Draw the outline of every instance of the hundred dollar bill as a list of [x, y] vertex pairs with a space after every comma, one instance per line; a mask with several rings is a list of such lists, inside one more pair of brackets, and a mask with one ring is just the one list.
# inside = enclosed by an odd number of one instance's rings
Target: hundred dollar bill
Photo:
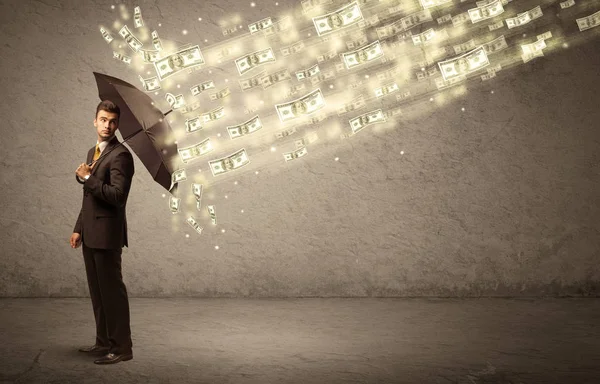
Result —
[[222, 31], [222, 32], [224, 36], [234, 33], [238, 29], [237, 26], [235, 26], [231, 28], [227, 28]]
[[194, 86], [190, 88], [192, 95], [195, 96], [201, 93], [206, 90], [215, 88], [215, 83], [211, 80], [207, 81], [200, 84], [194, 85]]
[[210, 97], [211, 101], [215, 101], [219, 99], [222, 99], [230, 95], [231, 93], [229, 87], [227, 87], [215, 93], [210, 95]]
[[560, 3], [560, 5], [561, 9], [565, 9], [570, 7], [576, 4], [574, 0], [568, 0]]
[[279, 139], [292, 135], [292, 134], [297, 132], [295, 127], [292, 127], [287, 129], [276, 133], [275, 136], [275, 137]]
[[522, 58], [524, 63], [526, 63], [532, 59], [536, 57], [544, 56], [543, 49], [546, 48], [545, 40], [538, 40], [533, 43], [522, 45], [521, 46], [523, 53]]
[[501, 28], [505, 25], [504, 24], [503, 20], [499, 20], [498, 22], [491, 24], [488, 25], [488, 27], [489, 31], [493, 31]]
[[202, 141], [196, 144], [186, 147], [177, 149], [182, 161], [186, 164], [192, 161], [197, 159], [201, 156], [212, 151], [214, 149], [211, 142], [210, 143], [210, 138], [207, 138]]
[[329, 80], [335, 77], [335, 73], [332, 69], [328, 71], [320, 72], [310, 77], [309, 78], [310, 81], [312, 86], [314, 86], [320, 82], [324, 80]]
[[421, 45], [425, 45], [433, 40], [436, 36], [436, 31], [433, 30], [433, 28], [431, 28], [419, 34], [415, 35], [412, 36], [413, 44], [416, 46]]
[[436, 78], [435, 81], [436, 85], [438, 89], [439, 90], [450, 87], [466, 80], [466, 76], [462, 75], [459, 75], [448, 80], [444, 80], [444, 78]]
[[288, 103], [276, 104], [275, 107], [281, 122], [284, 122], [293, 119], [311, 114], [324, 107], [325, 103], [321, 90], [319, 88], [301, 97]]
[[[406, 91], [404, 92], [396, 95], [396, 99], [397, 101], [401, 101], [406, 99], [410, 97], [411, 96], [411, 92], [410, 91]], [[397, 113], [392, 112], [392, 116]], [[387, 114], [386, 115], [387, 117]]]
[[225, 107], [221, 106], [219, 107], [214, 109], [208, 112], [201, 115], [202, 118], [204, 123], [208, 123], [208, 122], [217, 120], [223, 117], [224, 115], [224, 108]]
[[160, 55], [159, 51], [155, 51], [140, 49], [139, 51], [145, 63], [152, 63], [158, 60]]
[[192, 193], [195, 197], [197, 201], [200, 201], [202, 197], [202, 193], [203, 189], [202, 184], [196, 183], [191, 183]]
[[328, 51], [328, 52], [322, 55], [317, 56], [317, 59], [318, 63], [324, 62], [325, 61], [336, 57], [337, 55], [337, 51], [333, 50], [332, 51]]
[[261, 72], [253, 77], [247, 79], [239, 80], [238, 82], [242, 91], [244, 91], [261, 85], [262, 84], [261, 79], [265, 76], [266, 72], [267, 71], [261, 71]]
[[309, 68], [304, 70], [298, 71], [295, 74], [297, 78], [297, 80], [301, 81], [312, 76], [314, 76], [321, 72], [319, 67], [317, 63], [315, 65]]
[[199, 101], [196, 102], [190, 105], [186, 105], [179, 110], [180, 113], [185, 114], [200, 108], [201, 104]]
[[185, 169], [181, 169], [174, 171], [172, 175], [172, 184], [187, 180]]
[[468, 12], [465, 12], [454, 16], [451, 18], [453, 26], [455, 26], [455, 27], [463, 24], [470, 20], [470, 17]]
[[315, 132], [310, 132], [302, 138], [295, 141], [295, 149], [299, 149], [313, 143], [314, 142], [318, 140], [318, 134]]
[[214, 205], [208, 205], [207, 208], [209, 214], [213, 225], [216, 225], [217, 223], [215, 207]]
[[191, 68], [205, 63], [198, 45], [196, 45], [191, 47], [180, 50], [154, 62], [154, 66], [158, 75], [160, 80], [162, 80], [188, 68]]
[[100, 31], [104, 39], [107, 43], [111, 43], [113, 40], [114, 39], [110, 33], [102, 27], [100, 27]]
[[508, 28], [511, 29], [528, 23], [531, 21], [541, 17], [543, 14], [541, 7], [539, 5], [534, 8], [525, 12], [517, 14], [517, 16], [515, 17], [505, 19]]
[[265, 28], [262, 30], [264, 35], [267, 36], [280, 32], [284, 31], [290, 28], [291, 26], [291, 18], [290, 16], [286, 16], [276, 22], [274, 22], [272, 26]]
[[244, 148], [226, 157], [210, 161], [209, 163], [213, 177], [221, 174], [226, 173], [244, 166], [250, 163], [249, 158]]
[[134, 7], [134, 22], [135, 28], [139, 28], [144, 26], [144, 24], [141, 13], [141, 10], [139, 6], [135, 6], [137, 7]]
[[478, 22], [489, 19], [499, 15], [505, 11], [500, 0], [495, 0], [489, 4], [468, 10], [468, 13], [473, 24]]
[[258, 32], [264, 29], [272, 26], [273, 24], [271, 17], [268, 17], [256, 22], [249, 25], [248, 26], [250, 33], [253, 34]]
[[265, 89], [277, 83], [291, 79], [291, 75], [287, 69], [283, 69], [270, 74], [266, 75], [260, 78], [260, 81], [262, 85], [263, 89]]
[[404, 29], [401, 20], [399, 20], [395, 22], [382, 27], [376, 28], [376, 32], [378, 36], [379, 39], [384, 39], [397, 34], [403, 31]]
[[368, 40], [367, 36], [362, 33], [361, 34], [360, 36], [354, 37], [354, 40], [348, 41], [347, 40], [346, 45], [347, 49], [354, 49], [360, 47], [364, 45], [368, 42]]
[[319, 36], [323, 36], [354, 24], [363, 19], [363, 17], [357, 0], [353, 2], [327, 14], [312, 18], [314, 25]]
[[487, 43], [483, 44], [483, 47], [485, 51], [485, 53], [489, 55], [489, 54], [500, 51], [504, 49], [508, 48], [504, 35], [502, 35], [497, 38]]
[[242, 75], [247, 72], [255, 68], [260, 65], [275, 62], [276, 60], [274, 53], [271, 47], [262, 50], [256, 51], [241, 57], [235, 60], [236, 67], [240, 75]]
[[489, 65], [489, 60], [482, 45], [481, 46], [471, 51], [467, 52], [460, 56], [444, 61], [437, 62], [443, 77], [446, 81], [459, 76], [464, 76], [470, 73], [478, 70], [488, 65]]
[[393, 83], [387, 84], [381, 87], [375, 89], [375, 97], [380, 98], [388, 94], [395, 93], [393, 92], [399, 91], [399, 86], [394, 81]]
[[357, 50], [344, 53], [342, 53], [342, 57], [347, 69], [350, 69], [365, 63], [371, 62], [376, 59], [382, 57], [384, 54], [382, 47], [378, 39], [372, 43], [364, 47]]
[[159, 38], [157, 31], [156, 30], [151, 33], [153, 46], [155, 47], [155, 50], [160, 51], [162, 50], [162, 44]]
[[200, 226], [196, 219], [192, 216], [191, 216], [185, 220], [198, 234], [201, 234], [203, 230], [203, 227]]
[[320, 5], [330, 4], [334, 1], [332, 0], [302, 0], [301, 3], [303, 9], [303, 13], [306, 13], [311, 11], [317, 7], [322, 6]]
[[[481, 7], [489, 4], [497, 0], [479, 0], [481, 1], [476, 1], [476, 5], [477, 7]], [[512, 2], [512, 0], [500, 0], [502, 5], [506, 5], [510, 2]]]
[[295, 85], [290, 88], [288, 94], [287, 92], [286, 97], [290, 97], [296, 94], [300, 91], [305, 89], [306, 87], [307, 86], [303, 83], [301, 83], [296, 85]]
[[440, 24], [446, 23], [450, 21], [452, 17], [451, 14], [447, 14], [443, 16], [436, 19], [437, 23]]
[[349, 123], [352, 130], [352, 134], [355, 134], [367, 126], [377, 123], [386, 122], [386, 117], [381, 109], [376, 109], [378, 110], [371, 111], [361, 115], [349, 120]]
[[228, 126], [227, 130], [231, 139], [233, 139], [248, 135], [262, 128], [263, 127], [258, 115], [257, 115], [252, 118], [240, 124], [233, 126]]
[[161, 89], [161, 86], [157, 76], [146, 79], [142, 78], [139, 74], [138, 76], [142, 83], [145, 90], [149, 92], [154, 91]]
[[455, 54], [460, 54], [467, 51], [474, 49], [476, 46], [474, 39], [470, 39], [470, 40], [464, 43], [456, 45], [455, 44], [453, 48], [455, 52]]
[[583, 18], [580, 18], [576, 19], [577, 24], [580, 31], [584, 31], [591, 28], [596, 27], [600, 24], [600, 11], [595, 12], [595, 13]]
[[167, 101], [173, 110], [178, 109], [182, 107], [186, 104], [184, 98], [182, 94], [176, 95], [176, 96], [170, 93], [165, 93], [165, 97]]
[[117, 59], [127, 64], [131, 64], [131, 57], [122, 54], [116, 53], [118, 52], [113, 51], [113, 58]]
[[496, 73], [495, 72], [491, 72], [486, 74], [481, 75], [481, 77], [482, 81], [486, 81], [496, 77]]
[[361, 94], [350, 102], [337, 110], [337, 112], [338, 116], [348, 112], [356, 110], [361, 108], [365, 106], [366, 105], [366, 101], [365, 100], [364, 95]]
[[407, 30], [416, 26], [424, 23], [428, 21], [433, 21], [432, 16], [430, 11], [426, 9], [419, 11], [408, 16], [404, 17], [400, 20], [403, 30]]
[[305, 48], [305, 45], [303, 41], [298, 41], [300, 42], [295, 43], [290, 46], [282, 48], [281, 49], [282, 54], [284, 57], [293, 54], [297, 53], [301, 51]]
[[283, 154], [284, 158], [286, 162], [299, 158], [307, 154], [307, 150], [305, 146], [294, 151], [286, 153]]
[[180, 210], [180, 203], [181, 199], [173, 196], [170, 196], [169, 199], [169, 205], [171, 213], [174, 214], [178, 213]]
[[420, 2], [422, 6], [424, 9], [431, 8], [436, 6], [445, 4], [450, 2], [453, 0], [420, 0]]
[[546, 40], [552, 38], [552, 34], [551, 31], [548, 31], [542, 34], [538, 35], [537, 35], [536, 39], [539, 40]]
[[125, 40], [128, 45], [134, 52], [138, 52], [142, 47], [143, 45], [140, 40], [135, 37], [132, 32], [128, 29], [127, 25], [125, 25], [120, 29], [119, 33]]
[[185, 123], [185, 127], [186, 133], [192, 133], [194, 132], [202, 129], [201, 117], [200, 116], [196, 116], [196, 117], [190, 119], [186, 119]]

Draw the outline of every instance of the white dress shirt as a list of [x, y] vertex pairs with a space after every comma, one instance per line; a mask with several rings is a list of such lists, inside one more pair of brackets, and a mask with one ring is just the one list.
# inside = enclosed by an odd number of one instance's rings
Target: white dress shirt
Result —
[[[100, 157], [102, 153], [104, 149], [105, 149], [109, 142], [112, 138], [111, 136], [111, 139], [104, 141], [100, 143], [99, 144], [97, 140], [96, 146], [97, 144], [99, 147], [100, 153]], [[88, 179], [90, 175], [86, 175], [84, 178], [84, 180], [86, 180]]]

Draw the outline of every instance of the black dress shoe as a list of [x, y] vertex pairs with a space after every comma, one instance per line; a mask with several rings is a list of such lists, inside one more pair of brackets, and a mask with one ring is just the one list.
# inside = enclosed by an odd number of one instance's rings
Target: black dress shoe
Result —
[[94, 361], [95, 364], [112, 364], [117, 363], [120, 361], [125, 361], [130, 360], [134, 357], [133, 356], [131, 352], [129, 353], [117, 354], [113, 353], [109, 353], [102, 357]]
[[101, 354], [108, 353], [109, 349], [108, 345], [107, 347], [95, 345], [94, 345], [90, 347], [85, 347], [79, 348], [79, 352], [90, 353], [94, 353], [92, 354], [99, 353], [103, 353]]

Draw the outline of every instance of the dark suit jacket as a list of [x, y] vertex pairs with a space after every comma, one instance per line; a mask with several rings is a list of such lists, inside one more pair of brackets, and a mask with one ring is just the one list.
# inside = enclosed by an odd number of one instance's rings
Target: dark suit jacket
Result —
[[[73, 231], [81, 234], [81, 240], [87, 247], [105, 249], [119, 249], [128, 245], [127, 237], [126, 204], [134, 173], [134, 165], [133, 158], [130, 152], [124, 145], [120, 145], [107, 155], [104, 155], [120, 142], [115, 135], [103, 151], [104, 157], [98, 161], [92, 169], [90, 176], [83, 185], [83, 201], [81, 210]], [[86, 163], [91, 163], [95, 149], [95, 145], [88, 152]]]

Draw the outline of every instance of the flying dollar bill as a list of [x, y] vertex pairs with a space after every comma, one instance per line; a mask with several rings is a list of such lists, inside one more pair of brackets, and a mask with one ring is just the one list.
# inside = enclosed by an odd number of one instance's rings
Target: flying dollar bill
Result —
[[215, 101], [219, 99], [222, 99], [230, 95], [231, 93], [229, 87], [227, 87], [209, 96], [211, 101]]
[[113, 40], [114, 39], [110, 33], [102, 27], [100, 27], [100, 31], [104, 39], [107, 43], [111, 43]]
[[367, 126], [377, 123], [381, 123], [386, 121], [386, 117], [381, 109], [376, 109], [378, 110], [371, 111], [361, 115], [349, 120], [349, 123], [353, 134], [355, 134]]
[[142, 78], [139, 74], [138, 76], [142, 83], [145, 90], [149, 92], [154, 91], [161, 89], [161, 86], [157, 76], [146, 79]]
[[546, 48], [545, 40], [541, 39], [533, 43], [522, 45], [521, 46], [523, 53], [521, 57], [524, 63], [526, 63], [534, 58], [544, 56], [543, 49]]
[[300, 42], [295, 43], [288, 47], [285, 47], [281, 48], [282, 55], [285, 57], [286, 56], [297, 53], [301, 51], [305, 48], [305, 45], [303, 41], [298, 41]]
[[145, 63], [152, 63], [158, 60], [160, 55], [159, 51], [155, 51], [140, 49], [139, 51]]
[[180, 209], [180, 203], [181, 199], [173, 196], [170, 196], [169, 199], [169, 207], [172, 214], [174, 214], [179, 213]]
[[238, 138], [252, 133], [262, 128], [263, 126], [260, 120], [258, 114], [252, 118], [240, 124], [233, 126], [228, 126], [227, 130], [231, 139]]
[[317, 62], [320, 63], [324, 62], [325, 61], [336, 57], [337, 55], [337, 51], [335, 50], [331, 50], [322, 55], [318, 55], [317, 58]]
[[318, 64], [315, 64], [315, 65], [305, 70], [297, 71], [295, 74], [297, 78], [297, 80], [301, 81], [312, 76], [314, 76], [321, 72], [320, 71]]
[[201, 234], [203, 230], [203, 227], [200, 226], [196, 219], [192, 216], [191, 216], [185, 220], [198, 234]]
[[210, 143], [210, 138], [207, 138], [202, 141], [196, 144], [182, 148], [177, 149], [179, 154], [182, 161], [186, 164], [197, 159], [203, 155], [210, 152], [214, 149], [211, 142]]
[[135, 28], [139, 28], [144, 26], [144, 24], [141, 13], [141, 10], [139, 6], [135, 6], [137, 7], [134, 7], [134, 22]]
[[250, 33], [253, 34], [258, 32], [262, 30], [273, 26], [272, 18], [268, 17], [266, 18], [256, 22], [249, 25], [248, 26]]
[[482, 45], [481, 46], [471, 51], [467, 52], [460, 56], [444, 61], [437, 62], [438, 64], [444, 80], [446, 81], [459, 76], [463, 76], [489, 65], [489, 60]]
[[201, 93], [206, 90], [215, 88], [215, 83], [212, 80], [208, 81], [195, 85], [194, 86], [190, 88], [190, 90], [193, 96], [195, 96]]
[[155, 50], [160, 51], [162, 50], [162, 44], [159, 38], [157, 31], [156, 30], [151, 33], [153, 46], [155, 47]]
[[446, 23], [450, 21], [452, 17], [451, 14], [447, 14], [445, 15], [440, 17], [436, 19], [437, 23], [440, 24]]
[[172, 173], [172, 184], [187, 180], [187, 176], [185, 170], [186, 169], [178, 169]]
[[425, 45], [433, 40], [436, 36], [436, 31], [431, 28], [419, 34], [415, 35], [412, 36], [413, 44], [416, 46], [421, 45]]
[[538, 6], [528, 11], [519, 14], [515, 17], [505, 19], [506, 24], [509, 29], [524, 25], [536, 19], [541, 17], [543, 14], [541, 7], [538, 4]]
[[164, 79], [189, 68], [204, 64], [205, 62], [198, 45], [197, 45], [180, 50], [156, 61], [154, 64], [155, 70], [161, 81]]
[[165, 93], [165, 97], [167, 101], [173, 110], [175, 110], [181, 108], [186, 104], [184, 98], [182, 94], [176, 95], [176, 96], [170, 93]]
[[185, 124], [185, 129], [186, 133], [192, 133], [196, 131], [200, 130], [203, 128], [202, 124], [202, 120], [201, 116], [196, 116], [196, 117], [188, 119], [186, 119]]
[[600, 11], [595, 12], [595, 13], [583, 18], [576, 19], [577, 24], [580, 31], [584, 31], [597, 26], [600, 25]]
[[202, 197], [202, 193], [203, 189], [202, 185], [198, 183], [192, 183], [191, 186], [192, 189], [192, 193], [195, 197], [197, 201], [200, 201]]
[[321, 90], [319, 88], [299, 98], [287, 103], [276, 104], [275, 107], [281, 122], [283, 122], [300, 117], [309, 115], [324, 107], [325, 103]]
[[275, 136], [278, 140], [279, 139], [292, 135], [292, 134], [297, 132], [296, 128], [294, 127], [292, 127], [287, 129], [276, 133]]
[[395, 93], [393, 92], [399, 91], [399, 87], [397, 83], [393, 82], [394, 83], [387, 84], [381, 87], [375, 89], [375, 97], [380, 98], [388, 94]]
[[127, 64], [131, 64], [131, 57], [122, 54], [116, 53], [118, 52], [113, 51], [113, 58], [114, 58], [123, 62]]
[[355, 1], [338, 9], [330, 13], [312, 18], [314, 25], [319, 36], [324, 36], [330, 33], [338, 31], [343, 28], [347, 27], [356, 23], [364, 19], [359, 6], [358, 1]]
[[470, 17], [468, 12], [464, 12], [464, 13], [459, 14], [452, 17], [451, 20], [454, 27], [461, 25], [465, 23], [470, 20]]
[[495, 17], [503, 13], [504, 9], [500, 0], [496, 0], [486, 5], [471, 9], [467, 10], [472, 23], [476, 23], [485, 20]]
[[408, 16], [401, 18], [400, 23], [402, 26], [403, 30], [407, 30], [416, 26], [424, 23], [428, 21], [433, 21], [432, 16], [430, 11], [426, 9], [419, 11]]
[[260, 77], [260, 83], [262, 84], [262, 88], [265, 89], [277, 83], [291, 79], [291, 75], [287, 69], [283, 69], [276, 72]]
[[536, 40], [546, 40], [552, 38], [552, 34], [551, 31], [548, 31], [542, 34], [538, 35], [537, 34]]
[[374, 61], [378, 58], [383, 57], [384, 53], [381, 45], [378, 39], [372, 43], [364, 47], [357, 50], [344, 53], [342, 53], [342, 58], [347, 70], [363, 64]]
[[576, 4], [574, 0], [568, 0], [560, 3], [560, 5], [561, 9], [565, 9], [570, 7]]
[[402, 24], [401, 20], [399, 20], [395, 22], [381, 27], [376, 28], [376, 32], [380, 40], [385, 39], [392, 36], [404, 31], [404, 28]]
[[271, 47], [262, 50], [256, 51], [241, 57], [235, 60], [236, 67], [240, 75], [242, 75], [247, 72], [261, 65], [274, 62], [276, 61], [273, 50]]
[[262, 85], [261, 79], [266, 75], [266, 71], [261, 71], [261, 72], [253, 77], [247, 79], [239, 80], [238, 82], [242, 91], [245, 91], [252, 88]]
[[419, 0], [423, 9], [431, 8], [437, 6], [441, 5], [446, 4], [452, 1], [453, 0]]
[[489, 31], [493, 31], [501, 28], [504, 26], [504, 22], [503, 20], [499, 20], [498, 22], [491, 24], [488, 25], [488, 27]]
[[356, 110], [361, 108], [365, 106], [366, 105], [366, 101], [365, 100], [364, 95], [361, 94], [350, 102], [337, 110], [337, 112], [338, 116], [348, 112]]
[[201, 115], [202, 118], [204, 123], [209, 123], [207, 122], [215, 121], [221, 118], [225, 115], [223, 106], [214, 109], [208, 112]]
[[209, 161], [210, 168], [213, 176], [215, 176], [229, 172], [249, 164], [250, 160], [244, 148], [243, 148], [229, 156], [215, 160]]
[[143, 45], [140, 40], [135, 37], [132, 32], [128, 29], [127, 25], [125, 25], [120, 29], [119, 33], [125, 40], [128, 45], [134, 52], [138, 52], [142, 47]]
[[307, 154], [307, 150], [305, 146], [294, 151], [286, 153], [283, 154], [284, 158], [286, 162], [299, 158]]
[[434, 79], [437, 87], [439, 91], [440, 90], [441, 90], [455, 85], [461, 83], [461, 82], [466, 80], [466, 76], [462, 75], [459, 75], [448, 80], [444, 80], [444, 78], [443, 77]]
[[303, 13], [306, 13], [322, 5], [330, 4], [334, 1], [332, 0], [302, 0], [301, 3], [303, 9]]
[[485, 51], [485, 53], [489, 55], [489, 54], [500, 51], [504, 49], [508, 48], [507, 42], [506, 41], [504, 35], [502, 35], [497, 38], [487, 43], [483, 44], [483, 47]]
[[209, 215], [213, 224], [214, 225], [218, 224], [217, 223], [215, 207], [214, 205], [208, 205], [207, 208]]
[[469, 41], [454, 46], [453, 48], [455, 52], [455, 54], [460, 54], [467, 51], [474, 49], [476, 46], [475, 40], [471, 39]]

